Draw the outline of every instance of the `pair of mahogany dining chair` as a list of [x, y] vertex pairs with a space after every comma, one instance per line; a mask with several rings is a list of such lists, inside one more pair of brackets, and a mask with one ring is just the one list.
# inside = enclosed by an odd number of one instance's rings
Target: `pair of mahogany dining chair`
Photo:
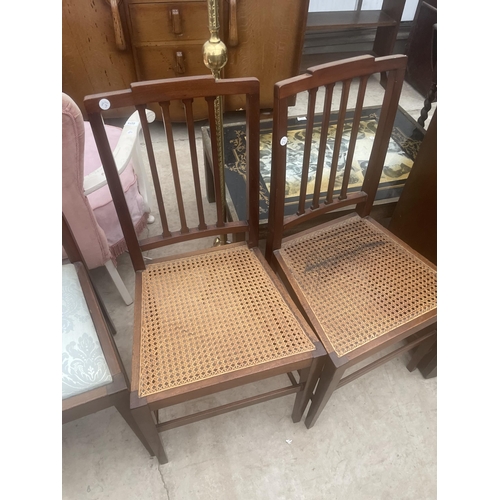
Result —
[[[275, 84], [272, 166], [268, 231], [265, 257], [259, 247], [259, 196], [261, 180], [259, 170], [259, 80], [252, 78], [217, 80], [204, 76], [134, 83], [126, 90], [87, 96], [84, 102], [136, 275], [135, 288], [133, 349], [130, 409], [144, 437], [161, 464], [167, 459], [160, 432], [277, 397], [295, 394], [292, 420], [298, 423], [311, 402], [304, 424], [313, 426], [334, 390], [399, 354], [424, 343], [436, 334], [436, 268], [370, 217], [390, 138], [405, 73], [406, 56], [371, 57], [364, 56], [310, 68], [306, 74]], [[207, 220], [199, 174], [198, 153], [192, 109], [193, 99], [207, 102], [213, 165], [218, 165], [219, 156], [216, 117], [216, 98], [232, 95], [246, 95], [245, 165], [247, 218], [227, 221], [219, 172], [214, 167], [215, 219]], [[161, 222], [161, 234], [137, 238], [105, 131], [101, 109], [135, 107], [139, 114]], [[287, 118], [289, 98], [304, 90], [309, 95], [298, 211], [285, 216], [287, 185]], [[353, 192], [348, 189], [356, 142], [362, 121], [363, 100], [369, 77], [384, 72], [388, 77], [363, 184]], [[169, 406], [287, 373], [291, 383], [279, 389], [183, 417], [168, 420], [160, 419], [160, 411]], [[168, 147], [169, 185], [162, 185], [165, 175], [151, 135], [145, 109], [153, 102], [160, 105]], [[192, 168], [180, 169], [169, 106], [175, 99], [183, 102]], [[350, 89], [357, 86], [358, 94], [340, 185], [335, 179]], [[310, 163], [316, 99], [324, 86], [324, 110], [313, 182]], [[337, 82], [342, 88], [329, 171], [324, 167], [333, 91]], [[190, 242], [207, 237], [209, 249], [176, 254], [176, 244]], [[314, 219], [352, 204], [353, 213], [314, 226]], [[196, 202], [195, 216], [190, 216], [184, 205], [189, 184]], [[143, 253], [168, 246], [168, 255], [145, 261]], [[346, 370], [375, 354], [377, 360], [344, 377]], [[233, 235], [237, 242], [218, 246], [209, 243], [216, 237]], [[175, 215], [165, 209], [166, 200], [177, 200]], [[380, 357], [381, 351], [393, 347], [390, 353]], [[304, 221], [310, 227], [297, 232]]]

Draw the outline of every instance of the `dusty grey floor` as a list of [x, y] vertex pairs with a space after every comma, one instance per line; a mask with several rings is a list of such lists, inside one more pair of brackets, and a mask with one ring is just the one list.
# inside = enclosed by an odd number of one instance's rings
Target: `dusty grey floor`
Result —
[[[405, 366], [410, 357], [407, 353], [335, 392], [315, 426], [309, 430], [301, 423], [293, 424], [290, 417], [293, 395], [161, 433], [169, 460], [168, 464], [160, 466], [155, 458], [151, 458], [116, 410], [111, 408], [62, 426], [62, 490], [64, 499], [226, 500], [328, 500], [334, 499], [351, 500], [430, 500], [436, 498], [436, 401], [437, 379], [424, 380], [418, 371], [409, 374]], [[92, 275], [118, 331], [115, 340], [129, 374], [131, 359], [133, 306], [125, 306], [105, 270], [101, 268], [92, 271]], [[176, 415], [230, 400], [233, 395], [240, 396], [271, 388], [281, 380], [273, 380], [170, 409], [170, 415]], [[405, 83], [400, 105], [416, 119], [423, 104], [423, 98]], [[133, 271], [127, 254], [120, 256], [118, 269], [128, 288], [133, 294]], [[377, 81], [371, 81], [366, 99], [375, 101], [382, 91]], [[304, 112], [304, 99], [299, 99], [291, 114]], [[146, 230], [154, 235], [157, 222]]]

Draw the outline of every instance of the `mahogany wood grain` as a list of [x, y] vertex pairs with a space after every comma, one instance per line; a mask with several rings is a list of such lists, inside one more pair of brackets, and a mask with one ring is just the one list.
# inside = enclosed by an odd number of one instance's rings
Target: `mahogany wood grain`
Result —
[[361, 188], [368, 196], [367, 200], [363, 203], [357, 206], [357, 211], [359, 215], [363, 217], [369, 215], [375, 199], [386, 156], [394, 122], [398, 107], [399, 98], [404, 81], [405, 66], [401, 66], [394, 71], [389, 70], [381, 71], [388, 75], [381, 111], [377, 126], [377, 132], [374, 140], [367, 170], [365, 172], [363, 184]]
[[[385, 125], [393, 122], [398, 105], [399, 96], [403, 82], [406, 57], [399, 55], [376, 59], [372, 56], [368, 55], [321, 65], [308, 69], [306, 74], [295, 77], [276, 83], [273, 117], [273, 149], [271, 179], [271, 197], [269, 207], [269, 220], [277, 223], [269, 223], [266, 248], [266, 258], [271, 259], [274, 251], [278, 248], [285, 231], [294, 226], [313, 219], [317, 216], [354, 204], [358, 213], [365, 215], [369, 213], [374, 202], [392, 128]], [[357, 193], [346, 193], [349, 169], [344, 179], [340, 199], [333, 200], [333, 191], [327, 194], [324, 204], [319, 204], [321, 182], [326, 144], [326, 137], [330, 115], [331, 101], [329, 96], [330, 90], [336, 82], [349, 82], [356, 78], [360, 80], [357, 103], [352, 128], [357, 131], [361, 114], [367, 79], [372, 75], [383, 71], [390, 74], [390, 80], [384, 94], [380, 119], [363, 185]], [[309, 91], [323, 86], [326, 88], [324, 110], [328, 110], [323, 116], [313, 199], [310, 208], [300, 205], [296, 215], [284, 218], [285, 181], [286, 173], [286, 146], [279, 143], [280, 138], [286, 137], [287, 125], [287, 102], [290, 97], [300, 92]], [[303, 164], [302, 179], [299, 200], [303, 199], [307, 177], [304, 172], [309, 168]], [[339, 120], [343, 122], [347, 98], [347, 90], [342, 96]], [[307, 142], [304, 146], [305, 153], [309, 153], [312, 134], [308, 134], [306, 129]], [[352, 148], [348, 153], [351, 163], [354, 152]], [[337, 139], [336, 149], [341, 145]], [[304, 154], [304, 162], [309, 154]], [[333, 187], [329, 181], [329, 188]]]
[[[296, 393], [296, 401], [292, 411], [292, 419], [298, 422], [305, 408], [304, 401], [309, 401], [319, 376], [318, 366], [326, 355], [325, 350], [258, 248], [259, 224], [259, 141], [260, 137], [259, 82], [255, 78], [216, 80], [212, 77], [199, 76], [164, 80], [133, 83], [128, 90], [85, 97], [85, 101], [94, 133], [99, 136], [97, 144], [136, 275], [131, 405], [132, 414], [160, 463], [167, 461], [157, 432], [280, 396]], [[146, 323], [148, 311], [143, 304], [146, 299], [142, 278], [147, 272], [148, 266], [215, 253], [233, 252], [238, 245], [252, 253], [252, 261], [266, 277], [266, 287], [279, 297], [279, 301], [300, 326], [305, 339], [310, 339], [312, 350], [295, 351], [291, 349], [289, 354], [271, 361], [264, 360], [249, 366], [206, 378], [201, 378], [165, 389], [161, 387], [140, 397], [142, 320]], [[107, 98], [112, 108], [132, 105], [143, 111], [153, 103], [157, 103], [162, 109], [172, 172], [173, 195], [169, 201], [177, 203], [177, 209], [180, 216], [180, 229], [166, 233], [166, 208], [162, 209], [163, 233], [139, 241], [132, 226], [120, 181], [116, 174], [116, 167], [104, 133], [99, 102]], [[209, 122], [213, 166], [218, 165], [219, 154], [216, 127], [215, 98], [229, 95], [243, 94], [246, 100], [246, 166], [247, 218], [234, 222], [226, 221], [223, 213], [222, 190], [218, 168], [213, 169], [217, 221], [208, 225], [204, 220], [201, 199], [200, 176], [196, 174], [198, 163], [191, 101], [200, 98], [206, 103]], [[163, 408], [242, 385], [294, 371], [301, 373], [301, 383], [295, 382], [278, 390], [172, 422], [160, 424], [155, 421], [154, 413]], [[145, 263], [142, 252], [146, 250], [228, 233], [246, 234], [246, 241], [164, 257]], [[185, 110], [191, 158], [191, 169], [180, 169], [178, 163], [169, 107], [175, 100], [180, 100]], [[148, 123], [143, 122], [145, 142], [157, 194], [162, 190], [160, 170], [160, 154], [156, 157]], [[188, 181], [194, 185], [199, 223], [191, 228], [187, 221], [181, 189]], [[252, 298], [242, 314], [247, 325], [255, 321]], [[190, 319], [196, 314], [196, 310], [185, 310]], [[241, 279], [255, 279], [242, 272]], [[281, 308], [271, 314], [281, 314]], [[269, 335], [282, 334], [276, 330]], [[236, 300], [244, 300], [238, 294]]]
[[309, 174], [309, 168], [311, 152], [312, 134], [313, 134], [315, 109], [317, 93], [317, 88], [313, 88], [308, 91], [308, 103], [307, 120], [305, 140], [301, 182], [297, 215], [301, 215], [304, 214], [307, 188], [307, 182]]
[[432, 378], [437, 376], [437, 324], [435, 334], [420, 344], [413, 352], [410, 361], [407, 365], [407, 369], [411, 372], [418, 368], [424, 378]]
[[[255, 162], [256, 165], [260, 165], [260, 138], [259, 133], [251, 133], [260, 130], [260, 117], [259, 113], [260, 93], [260, 88], [256, 92], [247, 94], [246, 104], [247, 106], [247, 122], [246, 131], [247, 145], [246, 150], [247, 158], [247, 162], [251, 163]], [[249, 224], [248, 243], [250, 248], [257, 247], [259, 239], [259, 205], [260, 179], [260, 170], [258, 169], [248, 171], [246, 191], [247, 211]]]
[[429, 338], [434, 337], [434, 331], [429, 331], [415, 340], [407, 343], [384, 356], [356, 371], [342, 378], [337, 388], [339, 388], [384, 364], [388, 361], [413, 348]]
[[179, 214], [181, 227], [180, 231], [182, 234], [189, 232], [187, 225], [184, 204], [180, 182], [179, 171], [172, 127], [172, 123], [170, 117], [169, 109], [170, 101], [163, 101], [159, 103], [162, 109], [163, 121], [165, 132], [166, 133], [171, 169], [173, 177], [173, 181]]
[[[339, 195], [339, 199], [347, 199], [347, 191], [354, 154], [361, 116], [363, 108], [363, 104], [368, 80], [368, 75], [361, 78], [360, 83], [355, 111], [353, 119], [353, 124], [350, 137], [348, 153], [346, 157], [345, 166], [341, 190]], [[328, 194], [325, 203], [328, 204], [333, 201], [333, 183], [328, 189]]]
[[[289, 268], [280, 251], [283, 243], [295, 242], [294, 251], [297, 255], [299, 245], [312, 234], [362, 216], [395, 245], [409, 254], [432, 272], [437, 267], [369, 216], [373, 206], [390, 140], [404, 78], [406, 62], [406, 56], [390, 56], [378, 58], [367, 55], [309, 68], [305, 74], [276, 83], [273, 122], [273, 149], [270, 193], [269, 228], [266, 244], [266, 257], [284, 283], [289, 293], [326, 349], [328, 355], [305, 422], [308, 428], [314, 424], [334, 391], [405, 352], [424, 343], [435, 335], [438, 308], [433, 307], [394, 325], [379, 336], [364, 342], [341, 355], [337, 354], [322, 323], [315, 314], [312, 306], [318, 302], [312, 293], [323, 294], [320, 286], [303, 288], [298, 282], [294, 270]], [[318, 149], [318, 161], [313, 195], [309, 207], [305, 196], [310, 160], [310, 144], [304, 144], [304, 160], [301, 179], [303, 184], [299, 189], [299, 208], [295, 214], [284, 217], [286, 169], [286, 146], [279, 139], [287, 134], [287, 102], [290, 97], [300, 92], [309, 92], [309, 111], [318, 87], [325, 87], [325, 103]], [[380, 113], [362, 186], [347, 193], [348, 184], [354, 155], [354, 147], [359, 129], [367, 83], [370, 76], [381, 73], [387, 76]], [[353, 80], [360, 81], [353, 117], [353, 121], [339, 196], [335, 199], [333, 194], [349, 92]], [[322, 183], [324, 155], [331, 112], [331, 98], [330, 91], [337, 82], [343, 84], [337, 116], [330, 176], [326, 193], [319, 193]], [[355, 207], [355, 212], [324, 222], [324, 214], [350, 206]], [[344, 377], [346, 370], [357, 366], [386, 350], [389, 352]], [[376, 313], [380, 302], [367, 300], [366, 307], [369, 313]], [[314, 275], [315, 284], [321, 283], [321, 272], [330, 273], [328, 266]], [[308, 123], [304, 139], [309, 143], [312, 137]], [[335, 301], [335, 297], [325, 296], [322, 302]], [[433, 364], [428, 364], [427, 373], [434, 373]], [[307, 229], [299, 230], [306, 221]], [[324, 196], [324, 203], [320, 204], [320, 199]]]
[[[334, 186], [337, 170], [342, 139], [344, 128], [345, 118], [350, 87], [353, 80], [347, 80], [343, 82], [341, 100], [339, 107], [339, 112], [337, 120], [335, 137], [334, 142], [334, 149], [330, 166], [330, 174], [325, 203], [327, 204], [332, 202]], [[347, 169], [344, 169], [344, 181], [347, 175], [348, 180]]]
[[[326, 86], [322, 121], [318, 154], [317, 168], [316, 168], [314, 192], [311, 208], [316, 209], [318, 208], [322, 181], [327, 139], [330, 116], [330, 111], [332, 103], [334, 84], [328, 84]], [[287, 135], [284, 132], [283, 135]]]
[[[261, 381], [270, 378], [285, 375], [290, 371], [300, 370], [309, 367], [316, 357], [301, 357], [298, 356], [273, 363], [268, 363], [229, 374], [219, 376], [206, 380], [191, 384], [186, 388], [177, 388], [162, 392], [143, 398], [136, 398], [143, 404], [147, 404], [153, 410], [159, 409], [193, 400], [202, 397], [238, 387], [244, 385]], [[291, 386], [290, 384], [284, 387]]]
[[427, 354], [423, 357], [418, 366], [418, 368], [425, 379], [433, 378], [437, 376], [437, 341], [433, 345]]
[[173, 419], [157, 424], [157, 428], [159, 432], [172, 429], [181, 426], [199, 421], [204, 419], [213, 417], [250, 406], [300, 392], [303, 388], [304, 384], [291, 386], [278, 389], [262, 394], [241, 400], [205, 410], [197, 412], [193, 414]]

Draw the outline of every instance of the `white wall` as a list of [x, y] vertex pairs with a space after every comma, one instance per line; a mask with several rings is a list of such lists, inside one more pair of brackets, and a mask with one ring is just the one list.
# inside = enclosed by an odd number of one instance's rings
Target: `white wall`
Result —
[[[334, 11], [353, 10], [356, 8], [357, 0], [310, 0], [309, 8], [309, 12]], [[402, 21], [412, 21], [414, 17], [416, 9], [418, 5], [418, 0], [406, 0], [405, 7], [402, 16]], [[363, 0], [363, 10], [376, 10], [381, 8], [383, 0]]]

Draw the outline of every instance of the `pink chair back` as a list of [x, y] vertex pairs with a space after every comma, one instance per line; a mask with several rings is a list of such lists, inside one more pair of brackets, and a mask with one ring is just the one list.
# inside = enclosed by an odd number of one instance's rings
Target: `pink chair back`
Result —
[[73, 232], [84, 259], [89, 269], [102, 266], [112, 258], [105, 233], [97, 223], [92, 209], [87, 198], [84, 194], [83, 184], [84, 178], [84, 161], [85, 133], [83, 116], [77, 105], [70, 97], [63, 93], [62, 98], [62, 209]]

